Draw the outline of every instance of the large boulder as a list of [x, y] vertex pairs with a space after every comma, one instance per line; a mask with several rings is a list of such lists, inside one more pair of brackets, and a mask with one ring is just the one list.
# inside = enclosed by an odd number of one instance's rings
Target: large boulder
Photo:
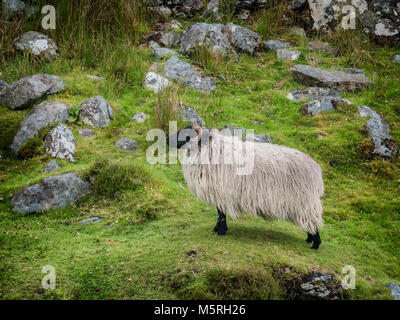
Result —
[[70, 106], [59, 102], [53, 101], [46, 101], [41, 103], [31, 110], [22, 121], [19, 129], [17, 133], [11, 146], [11, 150], [16, 154], [22, 146], [31, 138], [37, 135], [41, 129], [47, 127], [51, 124], [57, 122], [64, 122], [68, 120]]
[[111, 106], [104, 98], [100, 96], [96, 96], [89, 99], [83, 102], [80, 107], [79, 112], [79, 116], [82, 121], [86, 124], [95, 127], [106, 127], [113, 118], [113, 112]]
[[89, 187], [76, 173], [71, 172], [46, 178], [37, 184], [26, 187], [13, 197], [11, 201], [13, 205], [14, 210], [22, 214], [39, 212], [62, 208], [75, 202], [76, 200], [90, 192]]
[[225, 25], [219, 24], [195, 23], [182, 33], [180, 47], [180, 51], [184, 54], [191, 54], [198, 50], [202, 47], [207, 47], [212, 49], [215, 54], [224, 55], [236, 55], [226, 34], [222, 33], [223, 26]]
[[58, 57], [59, 53], [58, 47], [56, 43], [51, 39], [45, 35], [41, 33], [33, 31], [30, 31], [23, 34], [19, 37], [14, 40], [14, 45], [19, 51], [28, 52], [36, 56], [42, 56], [49, 60], [52, 60]]
[[341, 91], [356, 91], [373, 84], [373, 81], [368, 78], [363, 74], [352, 74], [341, 71], [331, 71], [325, 70], [310, 66], [304, 65], [296, 65], [292, 70], [292, 74], [294, 79], [305, 85], [328, 87]]
[[37, 99], [47, 95], [57, 93], [64, 89], [65, 86], [60, 77], [54, 75], [44, 74], [39, 74], [26, 77], [14, 82], [3, 88], [0, 93], [0, 104], [1, 104], [13, 110], [21, 109], [29, 105]]
[[154, 93], [158, 93], [159, 92], [171, 84], [171, 82], [167, 79], [159, 75], [154, 72], [148, 72], [148, 73], [145, 78], [144, 81], [143, 85], [147, 88], [151, 89]]
[[234, 48], [240, 51], [248, 53], [252, 55], [259, 49], [260, 45], [260, 38], [258, 34], [250, 30], [232, 23], [228, 23], [227, 25], [222, 28], [222, 31], [227, 37]]
[[54, 157], [62, 159], [67, 159], [72, 162], [76, 161], [74, 153], [76, 146], [76, 141], [74, 136], [70, 129], [62, 124], [60, 124], [50, 130], [46, 136], [45, 141], [45, 148], [47, 153]]
[[379, 114], [367, 106], [362, 106], [358, 108], [358, 112], [359, 116], [364, 117], [368, 117], [366, 125], [366, 129], [369, 137], [374, 146], [373, 154], [385, 158], [392, 158], [396, 156], [398, 152], [398, 146], [392, 137], [389, 133], [390, 130], [388, 124], [383, 120]]
[[173, 55], [166, 63], [164, 70], [165, 75], [170, 78], [176, 81], [181, 82], [184, 87], [188, 87], [193, 89], [199, 91], [203, 92], [207, 94], [216, 89], [216, 84], [215, 79], [210, 78], [206, 77], [202, 77], [199, 73], [192, 69], [190, 64], [183, 61], [177, 57]]

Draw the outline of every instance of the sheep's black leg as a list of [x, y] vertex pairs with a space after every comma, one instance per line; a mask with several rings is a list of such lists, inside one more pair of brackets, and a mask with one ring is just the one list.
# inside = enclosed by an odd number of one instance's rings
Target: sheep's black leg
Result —
[[311, 249], [315, 249], [315, 250], [319, 248], [319, 247], [322, 242], [319, 234], [318, 229], [316, 229], [316, 233], [312, 236], [313, 238], [313, 244], [311, 248]]
[[223, 212], [218, 209], [218, 218], [216, 226], [214, 228], [214, 232], [217, 232], [219, 236], [220, 235], [225, 235], [226, 231], [228, 230], [226, 220], [226, 216]]
[[306, 240], [307, 243], [311, 243], [313, 240], [313, 235], [309, 233], [307, 233], [308, 236]]

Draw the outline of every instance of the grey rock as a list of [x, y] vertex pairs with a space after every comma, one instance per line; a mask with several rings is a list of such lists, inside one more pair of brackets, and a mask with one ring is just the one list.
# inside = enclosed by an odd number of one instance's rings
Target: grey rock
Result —
[[45, 148], [47, 153], [54, 157], [62, 159], [67, 159], [72, 162], [76, 161], [74, 153], [76, 146], [76, 141], [74, 136], [68, 127], [62, 124], [60, 124], [50, 130], [46, 136], [45, 141]]
[[400, 55], [395, 55], [393, 61], [394, 62], [400, 64]]
[[132, 121], [140, 123], [142, 123], [146, 120], [147, 116], [148, 115], [144, 112], [140, 112], [142, 113], [135, 114], [132, 118]]
[[297, 89], [297, 88], [291, 91], [287, 96], [288, 99], [294, 101], [308, 100], [311, 101], [316, 100], [320, 100], [324, 97], [330, 96], [333, 97], [338, 97], [340, 93], [337, 91], [331, 89], [318, 87], [307, 87], [309, 88], [301, 89]]
[[90, 98], [82, 103], [79, 109], [79, 118], [86, 124], [95, 127], [106, 127], [113, 118], [113, 113], [112, 109], [110, 105], [104, 98], [100, 96]]
[[325, 96], [320, 100], [316, 100], [309, 103], [304, 104], [301, 108], [300, 111], [303, 115], [310, 116], [314, 116], [323, 112], [330, 111], [332, 111], [331, 112], [336, 110], [338, 106], [344, 106], [351, 105], [351, 102], [346, 99], [345, 99], [338, 97]]
[[392, 282], [387, 285], [387, 286], [391, 291], [392, 297], [393, 295], [394, 300], [400, 300], [400, 288], [399, 284], [395, 283], [396, 282]]
[[90, 192], [88, 185], [74, 172], [54, 176], [43, 179], [40, 183], [26, 187], [13, 197], [11, 201], [13, 205], [13, 209], [18, 212], [23, 214], [35, 212], [39, 212], [62, 208], [75, 202], [76, 200]]
[[185, 121], [193, 123], [191, 124], [200, 126], [204, 128], [206, 125], [204, 121], [194, 108], [189, 107], [181, 103], [180, 111], [183, 119]]
[[59, 170], [60, 168], [57, 163], [57, 161], [53, 159], [54, 160], [51, 160], [43, 170], [44, 172], [49, 173]]
[[365, 71], [363, 69], [353, 68], [344, 68], [344, 70], [343, 71], [347, 73], [354, 74], [365, 74]]
[[260, 45], [260, 38], [258, 34], [250, 30], [232, 23], [228, 23], [227, 25], [222, 28], [222, 31], [227, 37], [234, 48], [240, 51], [248, 53], [252, 55], [259, 49]]
[[217, 77], [222, 80], [225, 81], [226, 81], [226, 77], [222, 74], [218, 74]]
[[191, 54], [203, 47], [212, 48], [213, 52], [217, 55], [230, 55], [236, 57], [236, 54], [226, 34], [222, 32], [224, 25], [218, 24], [194, 23], [196, 24], [191, 25], [188, 29], [184, 31], [181, 37], [180, 50], [183, 54]]
[[36, 75], [26, 77], [14, 82], [3, 88], [3, 89], [0, 93], [0, 104], [1, 104], [13, 110], [21, 109], [29, 105], [37, 99], [47, 95], [57, 93], [64, 89], [65, 86], [60, 77], [54, 75], [44, 74], [38, 74]]
[[265, 48], [270, 51], [274, 51], [278, 49], [286, 48], [291, 46], [291, 44], [287, 42], [283, 42], [278, 40], [269, 40], [265, 42], [264, 45]]
[[220, 0], [210, 0], [207, 5], [207, 7], [205, 11], [203, 13], [203, 17], [213, 19], [211, 20], [215, 20], [218, 19], [219, 15], [219, 6]]
[[19, 37], [14, 40], [13, 43], [17, 50], [24, 52], [28, 52], [36, 56], [42, 56], [49, 60], [53, 60], [59, 56], [59, 50], [57, 44], [51, 39], [47, 36], [41, 33], [34, 31], [30, 31], [23, 34]]
[[[400, 7], [397, 1], [373, 0], [355, 0], [350, 3], [355, 10], [355, 26], [360, 25], [364, 32], [371, 35], [378, 40], [387, 40], [399, 42], [400, 37]], [[319, 31], [333, 31], [338, 27], [338, 23], [343, 23], [343, 13], [342, 11], [349, 2], [338, 0], [320, 1], [308, 0], [311, 13], [311, 17], [314, 23], [313, 28]]]
[[245, 138], [243, 139], [246, 141], [252, 141], [258, 143], [272, 143], [272, 140], [270, 135], [268, 134], [260, 134], [256, 135], [252, 134], [246, 134]]
[[302, 53], [298, 50], [281, 49], [277, 49], [277, 58], [281, 60], [293, 61], [298, 59]]
[[98, 217], [90, 217], [92, 218], [88, 218], [80, 221], [79, 224], [84, 225], [91, 223], [96, 223], [101, 221], [102, 220]]
[[154, 72], [148, 72], [144, 80], [144, 86], [152, 90], [156, 93], [160, 92], [163, 89], [171, 84], [169, 80], [159, 75]]
[[170, 78], [176, 81], [181, 82], [184, 87], [188, 87], [208, 94], [212, 91], [216, 89], [215, 79], [203, 77], [191, 68], [190, 64], [187, 63], [175, 56], [172, 56], [166, 63], [164, 70], [165, 75]]
[[204, 5], [202, 1], [200, 0], [183, 0], [183, 7], [186, 12], [193, 14], [203, 9]]
[[317, 68], [305, 65], [296, 65], [292, 70], [292, 74], [294, 79], [305, 85], [328, 87], [338, 90], [347, 91], [356, 91], [373, 84], [374, 82], [362, 74], [351, 74], [341, 71], [330, 71]]
[[237, 17], [238, 19], [243, 20], [247, 20], [251, 13], [250, 10], [244, 9], [237, 15]]
[[334, 48], [331, 47], [329, 43], [323, 42], [316, 40], [318, 41], [313, 41], [308, 43], [307, 46], [308, 49], [314, 51], [318, 51], [332, 53], [330, 54], [336, 55], [338, 54], [338, 50]]
[[134, 151], [139, 147], [138, 142], [135, 140], [127, 138], [120, 138], [115, 144], [117, 147], [125, 151], [125, 152]]
[[37, 135], [41, 129], [47, 127], [51, 124], [57, 122], [66, 122], [69, 116], [68, 110], [71, 108], [68, 105], [54, 101], [46, 101], [41, 103], [32, 109], [21, 122], [20, 127], [17, 133], [11, 146], [11, 150], [16, 154], [22, 146], [31, 138]]
[[93, 131], [90, 129], [80, 129], [79, 131], [79, 135], [83, 138], [85, 139], [88, 138], [93, 138], [94, 136]]
[[153, 49], [160, 48], [160, 45], [156, 42], [152, 40], [149, 42], [149, 46]]
[[305, 276], [301, 281], [304, 281], [298, 285], [300, 290], [295, 299], [305, 299], [332, 300], [336, 300], [341, 298], [340, 292], [339, 294], [340, 289], [337, 283], [331, 274], [312, 273]]
[[224, 127], [220, 129], [220, 134], [227, 136], [236, 136], [241, 137], [245, 132], [245, 128], [241, 127], [236, 127], [229, 125], [225, 125]]
[[176, 32], [177, 31], [171, 30], [167, 30], [163, 31], [157, 31], [144, 35], [144, 39], [148, 41], [152, 41], [156, 42], [162, 46], [163, 47], [171, 48], [175, 48], [179, 47], [181, 35]]
[[2, 89], [8, 85], [8, 83], [0, 79], [0, 93]]
[[152, 51], [153, 56], [157, 59], [162, 59], [162, 58], [177, 54], [176, 51], [168, 48], [153, 48]]
[[385, 158], [392, 158], [396, 156], [398, 152], [398, 146], [392, 137], [389, 133], [390, 130], [388, 124], [382, 119], [380, 115], [373, 110], [367, 106], [360, 106], [358, 109], [359, 116], [364, 117], [369, 117], [366, 124], [366, 129], [369, 137], [374, 145], [374, 149], [373, 154]]
[[14, 17], [19, 15], [23, 15], [25, 8], [25, 4], [23, 1], [17, 0], [2, 0], [1, 15], [2, 16], [7, 19], [10, 19]]

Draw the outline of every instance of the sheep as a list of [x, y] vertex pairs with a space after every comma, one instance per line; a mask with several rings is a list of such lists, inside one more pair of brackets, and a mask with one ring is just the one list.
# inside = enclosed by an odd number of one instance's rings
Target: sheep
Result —
[[[246, 213], [254, 217], [261, 217], [266, 220], [274, 219], [291, 221], [306, 231], [308, 235], [306, 242], [312, 244], [312, 249], [318, 249], [321, 243], [318, 227], [323, 226], [321, 197], [325, 194], [321, 168], [311, 157], [297, 150], [285, 146], [267, 143], [257, 143], [241, 140], [237, 137], [231, 137], [220, 135], [217, 129], [204, 129], [195, 125], [184, 129], [171, 136], [168, 144], [175, 143], [176, 147], [185, 149], [181, 162], [184, 177], [191, 193], [204, 202], [216, 208], [218, 212], [218, 219], [214, 231], [219, 235], [225, 235], [227, 230], [226, 213], [234, 219], [239, 218]], [[240, 172], [240, 161], [232, 163], [221, 158], [223, 154], [233, 156], [245, 163], [251, 163], [250, 171], [244, 174]]]

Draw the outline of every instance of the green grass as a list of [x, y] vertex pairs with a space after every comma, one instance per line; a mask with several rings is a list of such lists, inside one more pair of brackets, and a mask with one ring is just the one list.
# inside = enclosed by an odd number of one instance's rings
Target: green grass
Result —
[[[368, 105], [380, 113], [389, 124], [395, 140], [400, 141], [400, 87], [400, 66], [392, 64], [392, 59], [398, 48], [383, 48], [347, 35], [334, 36], [330, 42], [341, 49], [342, 54], [336, 58], [328, 54], [309, 52], [305, 43], [312, 40], [294, 36], [280, 25], [268, 29], [269, 16], [266, 12], [250, 27], [259, 31], [265, 41], [273, 37], [289, 41], [303, 53], [297, 63], [312, 64], [329, 69], [360, 66], [376, 82], [374, 86], [361, 92], [343, 94], [354, 104], [348, 108], [308, 118], [298, 113], [302, 103], [286, 100], [287, 93], [300, 85], [291, 78], [290, 70], [294, 63], [278, 61], [273, 52], [264, 52], [254, 57], [241, 55], [239, 61], [213, 61], [205, 52], [186, 60], [202, 68], [207, 76], [225, 75], [226, 81], [217, 79], [218, 89], [208, 96], [188, 89], [180, 89], [176, 93], [185, 104], [196, 109], [210, 127], [221, 127], [227, 124], [253, 129], [257, 133], [269, 133], [274, 142], [298, 149], [311, 155], [323, 168], [326, 193], [323, 199], [325, 227], [320, 231], [323, 243], [319, 251], [311, 251], [305, 241], [306, 233], [290, 223], [248, 218], [236, 221], [228, 220], [229, 231], [225, 237], [218, 237], [211, 231], [217, 219], [215, 210], [191, 196], [185, 184], [180, 165], [151, 165], [146, 162], [146, 132], [154, 126], [154, 118], [140, 124], [130, 121], [133, 114], [144, 111], [154, 117], [153, 106], [159, 104], [156, 95], [141, 85], [152, 60], [150, 49], [137, 46], [139, 41], [113, 38], [104, 30], [92, 36], [83, 32], [80, 40], [89, 39], [89, 50], [78, 46], [73, 54], [71, 49], [78, 44], [59, 31], [54, 35], [59, 42], [61, 57], [50, 63], [38, 61], [8, 51], [1, 77], [9, 82], [34, 73], [45, 72], [60, 75], [66, 85], [65, 91], [48, 98], [77, 107], [83, 101], [95, 95], [102, 95], [111, 103], [116, 118], [107, 129], [94, 129], [95, 139], [82, 139], [77, 132], [84, 126], [74, 122], [67, 124], [77, 138], [76, 163], [58, 160], [61, 169], [57, 173], [75, 171], [87, 179], [94, 177], [93, 193], [70, 207], [40, 214], [20, 215], [12, 211], [11, 197], [23, 187], [35, 183], [50, 175], [41, 170], [51, 158], [43, 153], [22, 160], [11, 155], [8, 149], [21, 121], [29, 110], [13, 111], [0, 106], [0, 198], [0, 299], [171, 299], [180, 298], [241, 299], [285, 299], [283, 283], [272, 275], [275, 264], [291, 265], [301, 272], [316, 270], [334, 273], [340, 280], [342, 266], [353, 265], [357, 272], [357, 288], [349, 292], [350, 299], [391, 299], [391, 294], [385, 285], [391, 281], [400, 281], [400, 185], [400, 160], [388, 162], [366, 156], [363, 152], [365, 145], [365, 120], [356, 115], [357, 105]], [[52, 291], [41, 290], [42, 268], [45, 264], [55, 266], [57, 275], [57, 289]], [[121, 137], [134, 138], [141, 146], [135, 153], [125, 153], [113, 145]], [[96, 224], [80, 225], [78, 221], [95, 216], [103, 219]], [[100, 82], [86, 78], [86, 73], [104, 76], [106, 81]], [[149, 26], [141, 21], [137, 29], [142, 33]]]

